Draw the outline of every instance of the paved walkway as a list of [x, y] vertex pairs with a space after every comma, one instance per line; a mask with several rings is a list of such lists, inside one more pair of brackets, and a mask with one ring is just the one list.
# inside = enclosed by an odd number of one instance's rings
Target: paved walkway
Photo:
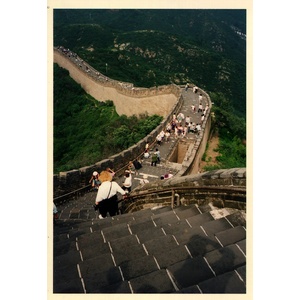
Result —
[[[170, 163], [167, 159], [176, 146], [177, 139], [175, 137], [173, 132], [170, 137], [168, 142], [162, 142], [160, 146], [156, 143], [152, 144], [150, 148], [150, 158], [142, 160], [142, 167], [137, 174], [132, 174], [133, 182], [132, 189], [136, 188], [140, 183], [143, 178], [143, 176], [145, 173], [148, 177], [149, 182], [157, 180], [161, 180], [160, 176], [171, 172], [174, 176], [180, 169], [182, 165], [175, 163]], [[200, 93], [194, 93], [191, 87], [186, 91], [183, 89], [182, 93], [184, 101], [181, 110], [185, 117], [190, 115], [191, 122], [200, 123], [201, 113], [197, 112], [199, 101], [199, 97]], [[151, 153], [155, 151], [157, 147], [159, 149], [161, 156], [161, 163], [156, 166], [151, 166]], [[177, 138], [183, 141], [193, 140], [199, 137], [193, 133], [189, 133], [183, 138]], [[205, 107], [207, 100], [204, 94], [203, 97], [203, 107]], [[121, 184], [123, 180], [123, 176], [115, 180], [120, 184]], [[196, 112], [192, 112], [192, 105], [196, 105]]]

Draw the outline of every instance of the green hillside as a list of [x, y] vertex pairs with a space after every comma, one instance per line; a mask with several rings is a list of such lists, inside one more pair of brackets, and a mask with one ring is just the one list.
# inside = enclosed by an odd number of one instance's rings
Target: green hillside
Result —
[[[96, 69], [113, 79], [132, 83], [136, 86], [149, 87], [174, 83], [179, 84], [194, 83], [209, 93], [212, 101], [214, 115], [213, 130], [217, 131], [220, 139], [218, 167], [245, 167], [246, 161], [246, 10], [169, 10], [140, 10], [116, 9], [112, 10], [98, 9], [54, 9], [54, 46], [62, 45], [76, 53]], [[100, 103], [88, 95], [61, 70], [56, 65], [54, 76], [54, 172], [80, 167], [93, 163], [125, 149], [145, 136], [159, 123], [160, 116], [146, 116], [140, 119], [134, 117], [130, 119], [117, 115], [111, 101]], [[105, 144], [109, 136], [111, 143]], [[105, 126], [100, 123], [105, 120]], [[131, 127], [132, 123], [138, 127]]]
[[54, 9], [54, 46], [62, 45], [75, 52], [99, 71], [114, 79], [133, 83], [137, 86], [148, 87], [172, 83], [183, 84], [187, 82], [192, 82], [209, 92], [221, 92], [228, 98], [236, 113], [245, 117], [246, 109], [246, 15], [245, 10], [135, 10], [123, 9], [119, 10], [87, 9]]
[[150, 116], [138, 116], [127, 117], [123, 115], [119, 116], [116, 111], [112, 101], [100, 102], [90, 96], [69, 76], [69, 72], [61, 68], [55, 63], [54, 68], [54, 153], [53, 161], [54, 163], [54, 173], [74, 169], [93, 164], [98, 161], [105, 159], [113, 154], [120, 152], [135, 144], [157, 127], [162, 120], [162, 117], [156, 115]]

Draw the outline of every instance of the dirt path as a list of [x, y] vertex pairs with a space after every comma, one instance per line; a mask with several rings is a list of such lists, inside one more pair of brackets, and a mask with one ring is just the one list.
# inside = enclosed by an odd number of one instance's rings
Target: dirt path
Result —
[[214, 135], [209, 141], [208, 139], [208, 147], [205, 153], [206, 153], [206, 157], [205, 161], [201, 161], [200, 164], [199, 168], [199, 172], [205, 172], [205, 167], [208, 166], [217, 164], [217, 162], [216, 157], [220, 154], [214, 150], [218, 148], [219, 140], [219, 139], [218, 135]]

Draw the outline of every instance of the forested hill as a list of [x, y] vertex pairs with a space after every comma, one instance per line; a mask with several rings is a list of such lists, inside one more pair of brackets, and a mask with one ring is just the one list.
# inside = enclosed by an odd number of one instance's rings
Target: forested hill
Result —
[[191, 82], [199, 86], [208, 92], [221, 93], [235, 113], [241, 117], [245, 118], [246, 108], [246, 10], [192, 10], [186, 9], [174, 10], [131, 10], [123, 9], [117, 10], [89, 9], [54, 9], [54, 46], [63, 45], [76, 53], [99, 71], [114, 79], [133, 83], [137, 86], [148, 87], [172, 83], [181, 84]]

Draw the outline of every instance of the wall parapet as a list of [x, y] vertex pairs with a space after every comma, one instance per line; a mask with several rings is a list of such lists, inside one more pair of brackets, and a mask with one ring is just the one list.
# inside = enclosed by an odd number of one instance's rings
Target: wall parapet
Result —
[[141, 187], [135, 189], [130, 195], [130, 199], [124, 203], [123, 208], [124, 212], [128, 212], [160, 206], [186, 205], [195, 204], [202, 205], [209, 204], [221, 208], [231, 208], [246, 211], [246, 168], [235, 168], [231, 169], [223, 169], [179, 177], [173, 177], [162, 182], [158, 181], [149, 183]]
[[[133, 85], [126, 83], [119, 84], [121, 83], [111, 79], [98, 72], [77, 56], [72, 56], [67, 58], [69, 58], [85, 75], [90, 77], [95, 81], [102, 85], [116, 88], [121, 93], [132, 96], [139, 97], [148, 97], [152, 95], [160, 93], [163, 94], [171, 93], [175, 94], [178, 98], [177, 102], [174, 104], [169, 113], [155, 129], [138, 143], [123, 151], [108, 158], [95, 163], [89, 166], [84, 166], [78, 169], [59, 173], [53, 175], [53, 188], [54, 198], [62, 195], [89, 184], [89, 182], [92, 172], [106, 169], [107, 167], [114, 168], [118, 173], [125, 169], [129, 161], [135, 159], [143, 154], [147, 142], [151, 144], [156, 141], [156, 137], [167, 125], [171, 121], [173, 114], [178, 114], [183, 104], [183, 98], [181, 92], [181, 87], [173, 84], [151, 88], [136, 88], [132, 89]], [[85, 72], [84, 68], [80, 68], [74, 61], [75, 58], [90, 70], [94, 72]], [[54, 52], [65, 57], [67, 55], [57, 48], [55, 48]], [[98, 80], [94, 75], [99, 76]]]
[[132, 83], [124, 82], [112, 79], [101, 73], [96, 70], [76, 54], [70, 51], [66, 53], [62, 50], [65, 49], [60, 46], [54, 48], [54, 55], [59, 55], [64, 58], [68, 58], [78, 70], [80, 70], [83, 74], [102, 86], [116, 89], [119, 93], [127, 96], [139, 98], [148, 97], [159, 95], [169, 94], [173, 94], [178, 97], [179, 97], [181, 93], [181, 89], [178, 85], [171, 83], [173, 84], [166, 85], [147, 88], [141, 87], [135, 87]]

